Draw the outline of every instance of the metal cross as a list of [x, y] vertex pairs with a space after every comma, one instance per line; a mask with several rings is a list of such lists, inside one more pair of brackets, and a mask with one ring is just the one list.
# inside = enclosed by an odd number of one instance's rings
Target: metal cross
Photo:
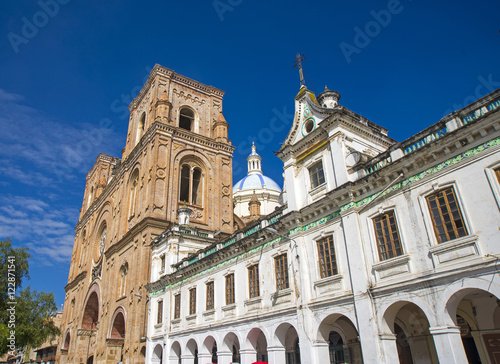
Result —
[[296, 58], [294, 63], [293, 68], [298, 66], [299, 70], [300, 80], [301, 87], [303, 85], [305, 85], [304, 77], [303, 76], [302, 61], [303, 61], [307, 58], [302, 54], [297, 53]]

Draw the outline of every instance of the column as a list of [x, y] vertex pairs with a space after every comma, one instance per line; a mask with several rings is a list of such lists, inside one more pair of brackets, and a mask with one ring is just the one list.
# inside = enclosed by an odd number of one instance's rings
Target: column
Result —
[[429, 330], [433, 337], [438, 357], [440, 363], [466, 363], [468, 362], [460, 335], [460, 331], [459, 327], [453, 326], [442, 326], [438, 327], [431, 327]]
[[212, 362], [212, 355], [209, 353], [198, 353], [198, 363], [201, 364], [211, 364]]
[[181, 363], [184, 364], [194, 364], [194, 355], [190, 354], [184, 354], [182, 355], [181, 356]]
[[255, 349], [240, 349], [240, 358], [241, 364], [250, 364], [256, 361], [256, 359], [257, 353]]
[[[179, 358], [175, 355], [170, 355], [168, 358], [168, 364], [178, 364], [179, 362]], [[157, 363], [160, 363], [160, 361], [157, 361]]]
[[[330, 361], [329, 346], [327, 342], [314, 342], [312, 346], [313, 346], [313, 352], [314, 356], [312, 357], [316, 360], [312, 360], [311, 362], [316, 363], [330, 363]], [[306, 358], [301, 358], [304, 363]]]
[[[413, 360], [415, 364], [424, 363], [429, 363], [432, 359], [432, 355], [429, 349], [429, 343], [428, 339], [431, 339], [427, 336], [423, 336], [411, 337], [406, 337], [409, 344]], [[431, 343], [432, 346], [432, 340]]]
[[267, 349], [268, 356], [268, 360], [269, 364], [286, 364], [285, 346], [268, 346]]
[[230, 351], [219, 351], [217, 352], [218, 364], [231, 364], [232, 362], [232, 352]]
[[397, 339], [396, 335], [392, 334], [383, 334], [379, 336], [380, 340], [384, 357], [384, 361], [386, 364], [397, 363], [399, 362], [399, 355], [398, 355], [396, 339]]

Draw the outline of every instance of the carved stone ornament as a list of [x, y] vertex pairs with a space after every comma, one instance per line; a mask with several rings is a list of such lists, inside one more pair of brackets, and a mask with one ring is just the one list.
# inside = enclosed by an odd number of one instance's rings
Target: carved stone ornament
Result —
[[188, 93], [186, 93], [183, 91], [179, 91], [176, 89], [174, 89], [173, 92], [176, 95], [180, 98], [184, 98], [187, 101], [191, 101], [191, 102], [199, 104], [200, 106], [204, 104], [205, 104], [206, 100], [202, 100], [198, 97], [197, 96], [193, 97], [193, 95]]
[[200, 209], [195, 208], [193, 207], [189, 207], [193, 210], [191, 214], [190, 213], [190, 218], [193, 219], [198, 219], [198, 220], [203, 218], [203, 211]]
[[166, 173], [164, 169], [159, 169], [161, 168], [157, 169], [156, 174], [158, 178], [163, 179], [166, 177]]
[[92, 281], [97, 280], [95, 279], [101, 278], [102, 268], [102, 259], [97, 266], [92, 269]]

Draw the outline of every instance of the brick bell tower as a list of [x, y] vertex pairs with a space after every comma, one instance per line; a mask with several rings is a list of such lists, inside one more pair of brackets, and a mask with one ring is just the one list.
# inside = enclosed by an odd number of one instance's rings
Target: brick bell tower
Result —
[[228, 125], [222, 113], [223, 91], [190, 79], [156, 64], [142, 89], [129, 106], [130, 116], [126, 143], [121, 159], [101, 154], [88, 174], [79, 223], [75, 226], [75, 240], [66, 293], [62, 322], [62, 335], [57, 356], [60, 363], [115, 363], [121, 360], [128, 363], [144, 363], [147, 311], [147, 295], [144, 286], [149, 282], [151, 254], [149, 245], [153, 239], [178, 220], [177, 211], [181, 206], [191, 209], [190, 225], [201, 229], [229, 234], [233, 233], [232, 155], [234, 148], [228, 140]]

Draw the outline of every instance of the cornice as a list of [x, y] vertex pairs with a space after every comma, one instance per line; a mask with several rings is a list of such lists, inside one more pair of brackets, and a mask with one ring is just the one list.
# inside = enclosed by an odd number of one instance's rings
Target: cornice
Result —
[[81, 281], [87, 276], [87, 271], [84, 271], [79, 274], [70, 282], [64, 287], [65, 291], [66, 292], [67, 292], [72, 289]]
[[86, 179], [89, 179], [96, 169], [99, 161], [102, 161], [107, 162], [112, 165], [116, 165], [116, 164], [120, 159], [116, 157], [111, 156], [104, 153], [100, 153], [97, 157], [92, 167], [86, 175]]
[[[398, 142], [387, 136], [388, 130], [374, 123], [360, 115], [348, 109], [341, 105], [338, 105], [331, 109], [324, 108], [306, 99], [307, 105], [317, 114], [327, 115], [318, 125], [317, 129], [298, 141], [294, 144], [284, 143], [281, 149], [275, 153], [280, 159], [285, 160], [289, 157], [301, 152], [304, 147], [304, 142], [307, 146], [310, 137], [316, 138], [314, 132], [320, 129], [327, 131], [336, 126], [342, 126], [356, 133], [360, 134], [364, 137], [376, 143], [388, 147]], [[287, 141], [292, 139], [300, 125], [296, 117], [291, 131], [287, 137]]]
[[114, 244], [109, 247], [104, 253], [107, 260], [114, 254], [120, 251], [123, 247], [127, 245], [134, 236], [138, 233], [149, 227], [157, 228], [163, 230], [168, 228], [171, 223], [163, 219], [152, 217], [146, 217], [136, 224], [124, 235]]
[[182, 75], [176, 73], [172, 70], [162, 66], [158, 64], [156, 64], [150, 73], [148, 79], [144, 85], [136, 98], [131, 102], [129, 106], [129, 110], [131, 111], [138, 106], [144, 97], [151, 87], [152, 82], [153, 83], [156, 76], [162, 76], [172, 80], [174, 80], [178, 83], [188, 87], [193, 88], [207, 96], [215, 96], [221, 100], [225, 92], [215, 87], [204, 84]]

